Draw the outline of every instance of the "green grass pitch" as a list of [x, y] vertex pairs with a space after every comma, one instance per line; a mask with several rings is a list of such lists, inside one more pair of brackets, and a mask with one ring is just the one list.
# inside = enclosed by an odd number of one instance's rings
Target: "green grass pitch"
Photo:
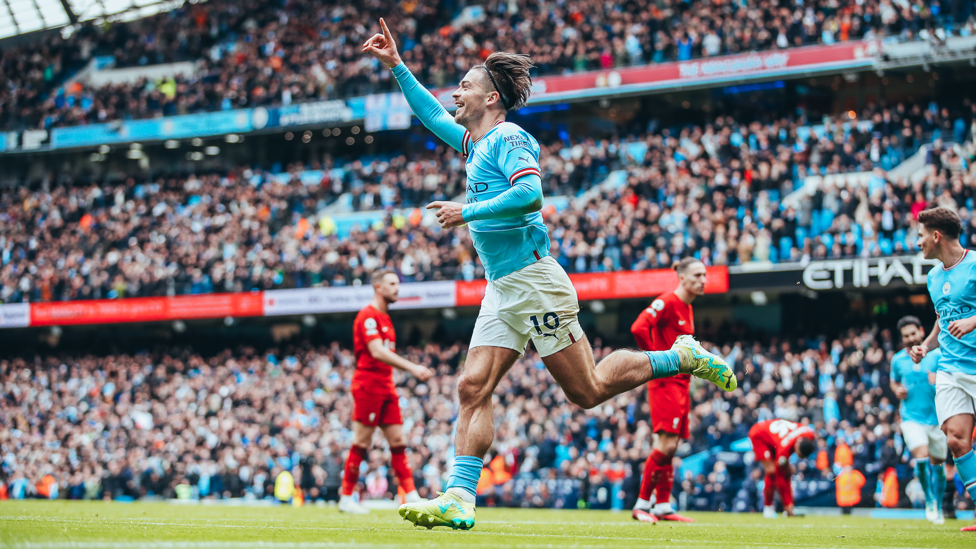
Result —
[[943, 549], [976, 547], [976, 535], [958, 532], [967, 522], [953, 521], [938, 527], [920, 520], [883, 520], [855, 517], [813, 517], [767, 520], [756, 514], [689, 513], [699, 522], [692, 524], [640, 524], [624, 512], [554, 510], [479, 509], [477, 527], [469, 532], [417, 528], [401, 520], [395, 511], [376, 511], [365, 517], [341, 515], [333, 507], [239, 507], [153, 503], [126, 504], [93, 502], [0, 501], [0, 548], [39, 549], [239, 549], [426, 548], [482, 547], [491, 549], [532, 548], [604, 548], [615, 549], [659, 547], [672, 549], [723, 548], [934, 548]]

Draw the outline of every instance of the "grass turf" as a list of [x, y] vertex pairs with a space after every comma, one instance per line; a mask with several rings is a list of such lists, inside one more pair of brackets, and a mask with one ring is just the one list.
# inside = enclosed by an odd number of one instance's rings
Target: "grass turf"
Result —
[[476, 529], [464, 532], [440, 528], [429, 531], [402, 521], [395, 511], [376, 511], [364, 517], [342, 515], [334, 508], [277, 506], [273, 507], [185, 506], [164, 503], [137, 503], [0, 501], [0, 548], [39, 549], [93, 549], [100, 546], [115, 549], [313, 549], [390, 547], [449, 548], [460, 546], [498, 549], [572, 547], [580, 548], [645, 549], [649, 544], [673, 549], [720, 548], [940, 548], [976, 548], [976, 535], [958, 532], [959, 527], [969, 523], [954, 520], [939, 528], [921, 520], [884, 520], [856, 517], [813, 517], [767, 520], [756, 514], [689, 513], [698, 523], [647, 525], [633, 521], [627, 513], [562, 510], [479, 509]]

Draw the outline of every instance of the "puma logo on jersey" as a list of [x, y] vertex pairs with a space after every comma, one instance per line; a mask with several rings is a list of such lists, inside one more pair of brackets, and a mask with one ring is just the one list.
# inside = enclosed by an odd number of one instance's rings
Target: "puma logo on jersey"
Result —
[[388, 331], [388, 327], [384, 326], [383, 328], [382, 326], [382, 331], [384, 332]]
[[542, 333], [543, 337], [552, 337], [556, 339], [558, 339], [558, 337], [553, 333]]
[[679, 326], [681, 326], [685, 325], [686, 321], [682, 320], [679, 320], [678, 323]]

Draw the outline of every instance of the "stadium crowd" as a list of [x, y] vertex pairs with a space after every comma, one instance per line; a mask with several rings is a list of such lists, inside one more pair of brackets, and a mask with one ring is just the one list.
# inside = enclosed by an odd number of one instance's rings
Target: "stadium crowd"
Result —
[[[317, 348], [307, 343], [280, 349], [239, 348], [204, 357], [189, 348], [104, 356], [52, 356], [0, 359], [0, 496], [90, 499], [157, 497], [204, 498], [270, 498], [277, 473], [291, 470], [309, 500], [336, 500], [350, 434], [352, 403], [349, 390], [355, 360], [350, 350], [335, 343]], [[862, 328], [818, 340], [776, 339], [752, 343], [741, 328], [726, 332], [730, 342], [719, 349], [740, 371], [740, 389], [727, 395], [706, 384], [692, 384], [691, 441], [680, 449], [683, 456], [713, 448], [731, 449], [754, 423], [772, 417], [811, 423], [818, 433], [820, 450], [808, 460], [797, 461], [797, 481], [829, 479], [845, 464], [866, 471], [907, 463], [908, 455], [898, 430], [896, 403], [888, 388], [887, 364], [896, 344], [889, 329]], [[635, 501], [643, 460], [651, 445], [646, 391], [638, 388], [589, 411], [570, 404], [532, 351], [518, 361], [495, 393], [496, 436], [478, 490], [488, 504], [575, 507], [581, 502], [596, 508], [622, 507]], [[467, 350], [464, 343], [405, 348], [405, 357], [436, 369], [436, 376], [426, 384], [397, 374], [410, 458], [421, 496], [443, 488], [452, 451], [452, 425], [456, 411], [454, 387]], [[752, 510], [760, 508], [753, 463], [738, 449], [735, 459], [711, 457], [695, 469], [685, 468], [675, 491], [683, 508]], [[390, 498], [397, 492], [384, 447], [377, 445], [363, 463], [360, 498]], [[596, 358], [611, 352], [596, 339]], [[717, 328], [705, 327], [706, 337], [719, 337]]]
[[[976, 247], [976, 219], [971, 214], [976, 169], [971, 135], [976, 105], [959, 114], [944, 108], [899, 105], [867, 108], [858, 124], [835, 120], [819, 129], [798, 121], [742, 124], [725, 115], [702, 127], [651, 128], [642, 136], [545, 143], [541, 161], [545, 192], [550, 196], [569, 196], [565, 208], [544, 209], [553, 244], [552, 253], [570, 273], [658, 268], [690, 254], [716, 265], [898, 254], [914, 250], [917, 211], [934, 204], [958, 208], [964, 220], [966, 243]], [[484, 275], [466, 229], [442, 230], [418, 209], [431, 200], [453, 198], [464, 193], [463, 156], [442, 146], [434, 151], [344, 162], [328, 158], [316, 166], [317, 180], [303, 183], [306, 167], [293, 165], [281, 175], [244, 167], [225, 172], [137, 181], [134, 177], [85, 183], [59, 178], [39, 185], [0, 190], [0, 303], [207, 293], [355, 284], [379, 266], [395, 269], [406, 281], [479, 278]], [[380, 223], [341, 234], [332, 218], [317, 212], [346, 196], [352, 209], [387, 211]], [[861, 187], [824, 184], [794, 207], [783, 202], [810, 175], [873, 171], [874, 175]], [[924, 176], [910, 182], [885, 173], [934, 138]], [[595, 184], [617, 171], [627, 174], [622, 186], [594, 189]], [[941, 139], [963, 145], [941, 146]]]
[[[497, 49], [531, 54], [541, 75], [659, 62], [869, 38], [944, 40], [946, 33], [971, 34], [968, 3], [954, 3], [949, 14], [939, 2], [868, 0], [793, 2], [783, 5], [766, 2], [653, 2], [646, 0], [608, 3], [591, 0], [575, 3], [492, 0], [483, 7], [484, 17], [455, 18], [457, 3], [380, 0], [350, 4], [304, 0], [276, 2], [214, 0], [203, 4], [188, 3], [172, 11], [132, 22], [84, 26], [66, 39], [53, 35], [48, 41], [0, 48], [0, 129], [45, 128], [267, 105], [282, 105], [393, 90], [395, 86], [388, 70], [376, 61], [362, 56], [358, 48], [375, 30], [373, 23], [385, 15], [397, 32], [404, 60], [424, 83], [438, 87], [453, 85], [469, 67], [479, 63]], [[69, 79], [93, 56], [112, 56], [116, 67], [143, 66], [179, 61], [196, 61], [192, 74], [175, 74], [164, 78], [92, 87]]]

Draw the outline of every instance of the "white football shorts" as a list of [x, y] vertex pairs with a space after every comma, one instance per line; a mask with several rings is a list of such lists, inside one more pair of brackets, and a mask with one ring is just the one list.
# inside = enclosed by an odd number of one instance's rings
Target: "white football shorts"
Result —
[[906, 445], [909, 451], [913, 451], [920, 446], [928, 446], [929, 456], [942, 460], [946, 460], [948, 449], [946, 436], [938, 425], [927, 425], [913, 421], [904, 421], [900, 424], [902, 434]]
[[962, 414], [976, 414], [976, 376], [956, 372], [938, 371], [936, 378], [936, 399], [935, 403], [937, 416], [940, 426], [951, 417]]
[[577, 294], [568, 276], [559, 264], [548, 256], [500, 279], [488, 281], [486, 291], [471, 339], [470, 347], [491, 346], [513, 349], [523, 354], [530, 338], [542, 358], [563, 350], [584, 337], [577, 317], [579, 310]]

